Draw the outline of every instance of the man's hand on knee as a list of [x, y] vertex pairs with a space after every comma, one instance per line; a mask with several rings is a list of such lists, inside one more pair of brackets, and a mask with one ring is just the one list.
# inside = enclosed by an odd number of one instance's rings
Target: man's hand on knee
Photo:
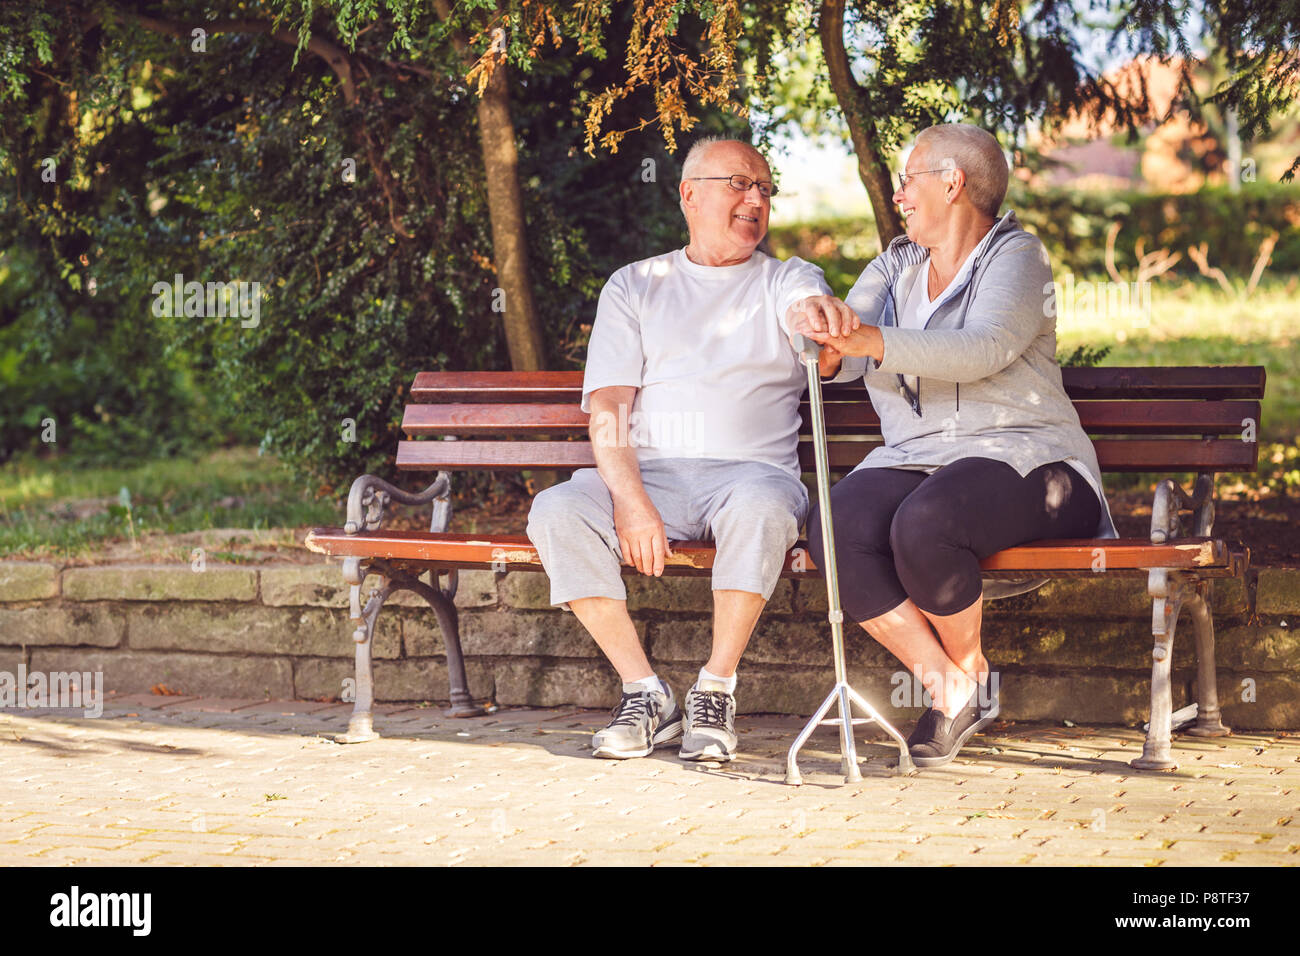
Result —
[[635, 566], [643, 574], [658, 576], [663, 574], [665, 558], [672, 555], [666, 535], [662, 518], [647, 496], [627, 501], [614, 500], [614, 522], [619, 541], [623, 563]]

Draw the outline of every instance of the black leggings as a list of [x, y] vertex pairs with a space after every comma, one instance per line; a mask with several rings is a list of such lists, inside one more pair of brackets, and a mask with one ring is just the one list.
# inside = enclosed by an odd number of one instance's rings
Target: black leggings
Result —
[[[969, 457], [940, 468], [932, 474], [895, 468], [866, 468], [851, 474], [831, 488], [840, 600], [846, 615], [860, 624], [893, 609], [909, 598], [923, 611], [942, 616], [959, 612], [982, 598], [981, 559], [1005, 548], [1039, 539], [1093, 537], [1102, 513], [1099, 499], [1080, 473], [1064, 461], [1041, 466], [1022, 478], [1009, 464], [987, 458]], [[824, 560], [819, 511], [814, 507], [807, 522], [811, 555], [819, 564]]]

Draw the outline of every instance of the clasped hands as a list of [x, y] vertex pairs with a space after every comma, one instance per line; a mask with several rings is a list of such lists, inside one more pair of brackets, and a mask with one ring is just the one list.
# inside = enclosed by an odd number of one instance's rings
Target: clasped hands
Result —
[[819, 356], [819, 373], [827, 378], [838, 370], [844, 356], [871, 357], [880, 360], [883, 356], [883, 340], [879, 329], [873, 325], [863, 325], [857, 314], [840, 299], [832, 295], [820, 295], [803, 298], [790, 307], [786, 314], [786, 327], [793, 343], [794, 334], [801, 334], [823, 346]]

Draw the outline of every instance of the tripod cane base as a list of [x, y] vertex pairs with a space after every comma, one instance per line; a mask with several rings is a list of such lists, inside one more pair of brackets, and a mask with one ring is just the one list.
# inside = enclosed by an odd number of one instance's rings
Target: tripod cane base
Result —
[[[800, 786], [803, 781], [797, 763], [797, 754], [818, 726], [838, 726], [840, 730], [841, 750], [841, 770], [847, 783], [860, 782], [862, 778], [858, 763], [852, 727], [857, 724], [875, 723], [881, 726], [899, 745], [898, 773], [911, 773], [914, 769], [906, 741], [879, 713], [846, 682], [837, 683], [797, 737], [787, 754], [786, 784]], [[863, 718], [853, 718], [851, 706], [855, 703], [870, 716]], [[840, 717], [830, 719], [825, 716], [834, 704], [838, 704]]]

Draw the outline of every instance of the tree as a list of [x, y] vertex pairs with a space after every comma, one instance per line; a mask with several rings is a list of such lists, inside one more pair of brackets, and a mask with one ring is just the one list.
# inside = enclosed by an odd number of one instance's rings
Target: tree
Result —
[[[431, 16], [410, 29], [412, 52], [394, 56], [396, 31], [390, 23], [359, 29], [354, 50], [334, 36], [347, 61], [333, 62], [307, 48], [294, 68], [295, 43], [261, 29], [207, 34], [203, 54], [170, 33], [106, 14], [92, 5], [49, 15], [34, 3], [0, 7], [0, 53], [16, 64], [0, 94], [0, 172], [15, 188], [0, 192], [0, 274], [10, 275], [0, 295], [0, 380], [5, 381], [0, 448], [41, 447], [39, 423], [47, 412], [59, 420], [59, 451], [86, 444], [90, 423], [102, 423], [107, 455], [168, 452], [193, 421], [191, 398], [274, 451], [320, 488], [344, 486], [355, 474], [389, 467], [399, 437], [404, 392], [416, 370], [509, 367], [507, 343], [491, 306], [498, 281], [478, 132], [478, 99], [465, 80], [466, 62]], [[630, 135], [619, 153], [586, 154], [586, 104], [574, 88], [602, 89], [620, 81], [622, 57], [598, 58], [569, 48], [516, 74], [511, 95], [531, 280], [551, 364], [576, 366], [601, 284], [617, 266], [682, 242], [674, 160], [654, 131]], [[152, 314], [150, 287], [177, 274], [200, 280], [260, 280], [264, 296], [260, 325]], [[632, 26], [626, 9], [610, 19], [605, 41], [618, 50]], [[183, 24], [193, 10], [178, 1], [153, 7], [153, 19]], [[624, 104], [637, 115], [654, 107], [647, 89], [639, 89]], [[734, 131], [722, 114], [696, 111], [713, 131]], [[43, 157], [57, 159], [58, 182], [40, 181]], [[203, 22], [237, 19], [235, 3]], [[311, 39], [330, 39], [329, 24], [321, 22]]]
[[901, 219], [891, 200], [896, 187], [889, 167], [898, 150], [921, 129], [941, 122], [969, 121], [1001, 134], [1008, 144], [1021, 143], [1027, 125], [1050, 126], [1075, 112], [1110, 113], [1133, 128], [1148, 114], [1142, 98], [1126, 95], [1082, 63], [1078, 42], [1082, 15], [1072, 4], [1046, 0], [955, 0], [891, 3], [872, 0], [825, 0], [816, 6], [795, 2], [759, 5], [756, 14], [755, 70], [760, 74], [759, 95], [770, 103], [781, 95], [780, 64], [797, 56], [808, 35], [818, 37], [817, 85], [831, 92], [849, 130], [861, 178], [870, 199], [882, 245], [902, 233]]
[[[1183, 56], [1183, 93], [1194, 103], [1201, 99], [1195, 87], [1194, 67], [1221, 56], [1227, 76], [1221, 76], [1205, 102], [1234, 113], [1241, 138], [1250, 139], [1269, 133], [1274, 118], [1288, 113], [1300, 98], [1300, 0], [1206, 0], [1199, 8], [1200, 20], [1204, 24], [1207, 54], [1201, 57], [1193, 53], [1184, 19], [1174, 15], [1177, 8], [1166, 0], [1132, 0], [1124, 5], [1111, 43], [1135, 53], [1152, 52], [1163, 55], [1175, 50]], [[1298, 155], [1281, 178], [1290, 182], [1300, 166]]]

